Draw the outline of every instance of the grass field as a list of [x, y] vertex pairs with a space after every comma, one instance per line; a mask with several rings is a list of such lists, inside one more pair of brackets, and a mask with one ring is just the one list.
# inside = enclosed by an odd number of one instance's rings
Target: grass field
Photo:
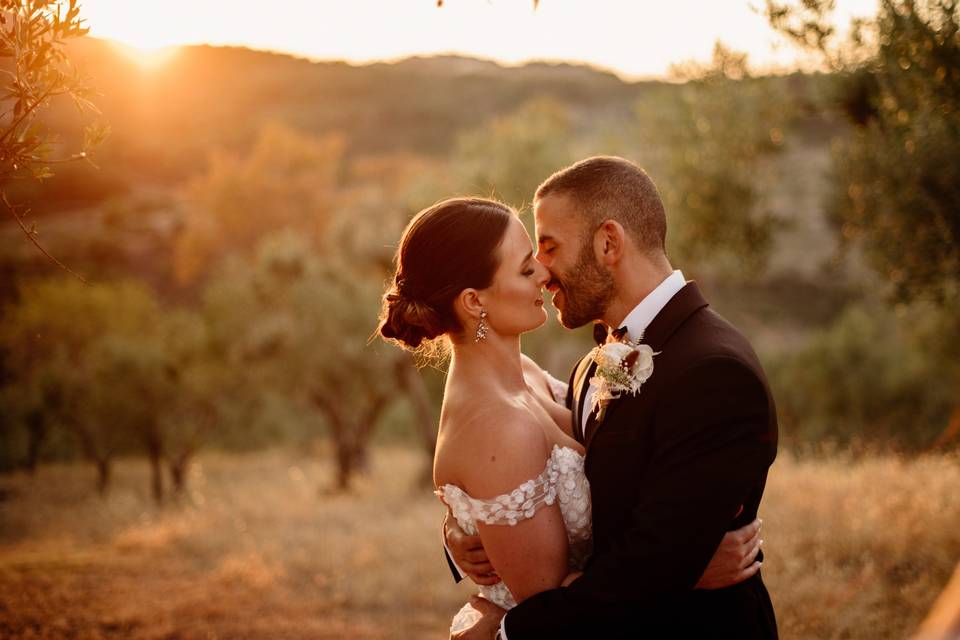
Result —
[[[449, 619], [473, 589], [451, 584], [437, 537], [442, 509], [428, 489], [416, 485], [424, 461], [418, 452], [386, 447], [375, 452], [370, 472], [349, 496], [324, 493], [332, 471], [324, 462], [282, 450], [246, 455], [206, 453], [192, 470], [190, 495], [158, 510], [148, 499], [145, 462], [127, 459], [118, 465], [112, 494], [104, 501], [94, 495], [92, 471], [84, 465], [46, 465], [32, 478], [19, 474], [0, 477], [0, 638], [445, 638]], [[960, 499], [960, 458], [930, 457], [909, 461], [883, 456], [855, 462], [839, 457], [803, 462], [782, 454], [772, 472], [762, 512], [767, 559], [763, 571], [776, 606], [782, 638], [904, 638], [915, 628], [960, 559]]]

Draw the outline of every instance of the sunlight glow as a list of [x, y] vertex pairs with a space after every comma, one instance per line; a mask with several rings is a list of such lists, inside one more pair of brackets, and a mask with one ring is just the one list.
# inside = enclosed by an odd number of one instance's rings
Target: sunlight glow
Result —
[[131, 45], [115, 40], [112, 43], [115, 48], [146, 71], [150, 71], [160, 68], [176, 56], [180, 50], [180, 46], [172, 45], [146, 48]]
[[[165, 46], [192, 44], [231, 45], [289, 53], [317, 60], [342, 60], [359, 63], [450, 53], [490, 59], [510, 66], [535, 60], [580, 62], [612, 70], [627, 79], [665, 77], [672, 65], [692, 60], [709, 62], [715, 42], [720, 39], [730, 48], [748, 53], [755, 69], [796, 68], [802, 56], [775, 34], [754, 6], [764, 4], [757, 0], [590, 0], [542, 0], [535, 12], [531, 0], [446, 0], [439, 9], [435, 0], [274, 0], [266, 6], [251, 0], [166, 0], [157, 3], [144, 0], [82, 0], [81, 11], [94, 37], [123, 41], [139, 49], [152, 50]], [[836, 0], [835, 24], [844, 33], [851, 17], [875, 15], [878, 0]]]

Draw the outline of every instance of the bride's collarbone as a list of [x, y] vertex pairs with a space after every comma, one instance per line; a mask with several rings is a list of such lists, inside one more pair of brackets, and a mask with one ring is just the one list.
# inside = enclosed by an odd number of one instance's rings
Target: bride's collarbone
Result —
[[558, 422], [558, 418], [549, 411], [542, 400], [533, 389], [527, 389], [508, 394], [493, 390], [477, 389], [475, 393], [465, 393], [447, 394], [441, 410], [440, 437], [444, 439], [453, 435], [455, 440], [468, 435], [474, 428], [488, 429], [491, 423], [501, 423], [506, 415], [527, 415], [540, 427], [549, 446], [558, 445], [562, 447], [569, 447], [582, 452], [582, 447], [562, 429]]

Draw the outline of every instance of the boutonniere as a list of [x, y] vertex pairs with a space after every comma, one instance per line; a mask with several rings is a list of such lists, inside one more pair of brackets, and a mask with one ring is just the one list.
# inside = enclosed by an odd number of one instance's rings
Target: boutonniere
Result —
[[636, 395], [642, 386], [652, 374], [654, 368], [653, 359], [656, 354], [649, 345], [639, 343], [642, 337], [636, 341], [612, 340], [596, 348], [591, 352], [591, 356], [597, 367], [589, 383], [597, 388], [593, 396], [592, 409], [597, 415], [596, 419], [598, 423], [602, 421], [607, 407], [611, 401], [625, 395]]

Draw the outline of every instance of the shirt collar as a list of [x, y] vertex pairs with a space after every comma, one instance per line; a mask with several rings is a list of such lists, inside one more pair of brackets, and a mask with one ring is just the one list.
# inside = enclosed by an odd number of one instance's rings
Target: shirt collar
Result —
[[635, 307], [618, 326], [627, 326], [627, 337], [631, 340], [635, 340], [642, 336], [647, 327], [666, 305], [686, 284], [685, 278], [680, 270], [675, 270], [666, 278]]

